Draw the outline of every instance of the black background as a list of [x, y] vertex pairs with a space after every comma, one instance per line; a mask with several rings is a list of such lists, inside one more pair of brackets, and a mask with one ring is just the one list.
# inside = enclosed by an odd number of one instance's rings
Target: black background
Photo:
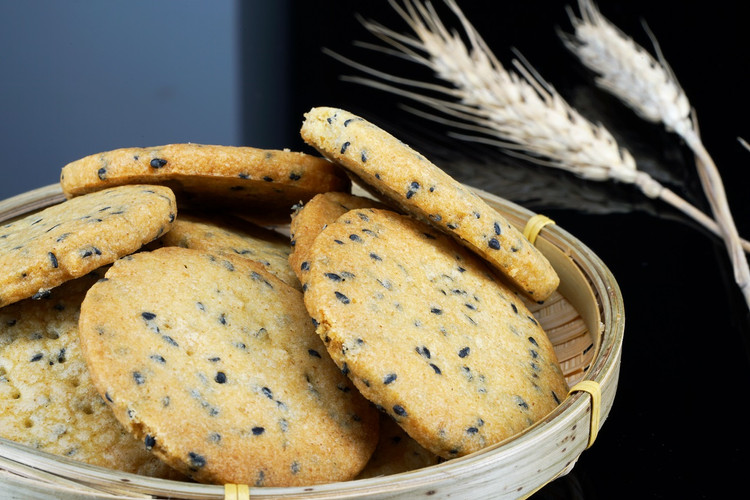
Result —
[[[232, 9], [232, 25], [192, 24], [177, 15], [156, 19], [175, 32], [209, 45], [226, 28], [236, 31], [237, 57], [222, 64], [237, 74], [239, 91], [233, 109], [239, 125], [222, 134], [211, 109], [195, 107], [195, 100], [216, 101], [218, 91], [208, 83], [176, 104], [190, 107], [189, 124], [171, 116], [154, 117], [137, 96], [98, 86], [88, 77], [77, 82], [94, 95], [103, 95], [145, 120], [159, 119], [163, 125], [146, 133], [113, 127], [100, 138], [86, 142], [84, 117], [76, 130], [76, 116], [61, 117], [53, 102], [37, 114], [40, 121], [61, 122], [58, 139], [75, 138], [78, 149], [61, 150], [58, 162], [35, 163], [34, 148], [50, 141], [16, 128], [6, 112], [0, 117], [6, 161], [0, 164], [0, 188], [3, 197], [57, 181], [60, 166], [81, 156], [116, 147], [155, 145], [170, 142], [212, 142], [309, 151], [297, 135], [304, 111], [314, 106], [338, 106], [360, 114], [397, 135], [463, 181], [515, 201], [547, 215], [597, 253], [612, 271], [622, 290], [627, 316], [619, 386], [614, 406], [593, 447], [584, 452], [572, 472], [541, 489], [536, 498], [721, 498], [743, 486], [747, 469], [748, 431], [745, 409], [750, 363], [748, 308], [737, 289], [723, 243], [664, 202], [650, 200], [632, 186], [582, 180], [568, 173], [521, 162], [486, 147], [471, 146], [447, 138], [443, 129], [403, 110], [404, 100], [339, 78], [357, 72], [322, 52], [323, 47], [390, 73], [430, 79], [430, 74], [412, 65], [353, 45], [354, 40], [377, 42], [356, 20], [356, 12], [403, 32], [408, 29], [385, 1], [296, 2], [216, 2]], [[599, 3], [603, 14], [645, 47], [652, 48], [641, 21], [648, 24], [697, 113], [702, 137], [720, 170], [740, 234], [750, 238], [750, 153], [739, 144], [738, 137], [750, 138], [746, 76], [750, 36], [738, 2], [639, 1]], [[459, 4], [501, 61], [509, 66], [513, 46], [582, 114], [605, 124], [643, 169], [698, 207], [706, 208], [691, 154], [675, 135], [635, 117], [631, 111], [594, 86], [591, 77], [564, 48], [555, 30], [571, 31], [565, 8], [570, 2], [531, 0], [520, 2], [466, 0]], [[165, 57], [190, 58], [186, 46], [140, 30]], [[163, 70], [139, 49], [145, 65], [122, 73], [139, 82]], [[0, 97], [3, 107], [41, 89], [20, 83]], [[168, 12], [202, 15], [194, 2], [154, 2]], [[179, 70], [169, 77], [177, 93], [195, 83], [193, 73], [181, 74]], [[73, 2], [109, 23], [115, 18], [85, 2]], [[142, 2], [112, 2], [120, 10], [152, 9]], [[128, 37], [101, 40], [128, 51]], [[24, 44], [1, 49], [24, 55]], [[61, 60], [56, 78], [64, 76], [67, 67]], [[67, 95], [55, 96], [62, 107]], [[107, 116], [105, 122], [117, 122], [118, 116]], [[218, 82], [227, 75], [211, 74]], [[98, 105], [82, 99], [81, 106]]]

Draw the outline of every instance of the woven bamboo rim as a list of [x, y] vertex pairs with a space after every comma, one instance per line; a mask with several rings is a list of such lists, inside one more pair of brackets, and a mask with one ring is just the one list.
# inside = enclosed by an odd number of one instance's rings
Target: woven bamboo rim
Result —
[[[583, 244], [549, 219], [484, 191], [472, 189], [482, 198], [506, 217], [511, 224], [533, 236], [535, 245], [550, 261], [560, 275], [561, 283], [557, 292], [543, 304], [528, 304], [552, 341], [568, 383], [573, 389], [563, 403], [547, 417], [519, 435], [469, 455], [426, 468], [382, 477], [304, 487], [277, 487], [249, 488], [244, 485], [207, 485], [150, 478], [88, 465], [37, 450], [0, 438], [0, 483], [6, 493], [42, 499], [100, 498], [105, 499], [165, 498], [184, 499], [269, 498], [339, 499], [344, 498], [410, 498], [416, 495], [428, 495], [438, 498], [448, 494], [458, 498], [525, 498], [552, 480], [569, 472], [582, 452], [593, 443], [611, 408], [617, 388], [624, 327], [624, 310], [619, 287], [604, 263]], [[0, 201], [0, 224], [65, 200], [59, 184], [53, 184]]]

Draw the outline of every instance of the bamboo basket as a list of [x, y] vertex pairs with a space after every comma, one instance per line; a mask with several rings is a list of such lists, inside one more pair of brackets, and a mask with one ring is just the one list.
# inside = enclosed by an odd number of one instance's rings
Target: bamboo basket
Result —
[[[538, 226], [530, 238], [556, 269], [562, 280], [558, 291], [543, 304], [528, 305], [551, 339], [571, 390], [567, 398], [547, 417], [522, 433], [472, 454], [420, 469], [386, 476], [305, 487], [274, 487], [250, 488], [244, 485], [209, 485], [149, 478], [93, 466], [37, 450], [0, 438], [0, 481], [3, 498], [71, 499], [237, 499], [242, 498], [275, 499], [287, 498], [304, 499], [391, 499], [427, 496], [434, 498], [525, 498], [554, 479], [568, 473], [581, 455], [594, 441], [612, 406], [617, 387], [624, 329], [624, 309], [619, 287], [605, 264], [588, 248], [565, 230], [513, 203], [478, 189], [473, 190], [521, 230], [528, 230], [530, 221]], [[0, 202], [0, 224], [63, 201], [59, 185], [55, 184], [27, 192]]]

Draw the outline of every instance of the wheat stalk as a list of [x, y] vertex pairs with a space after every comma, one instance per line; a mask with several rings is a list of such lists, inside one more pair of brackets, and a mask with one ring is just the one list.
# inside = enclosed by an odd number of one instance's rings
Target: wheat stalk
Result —
[[[569, 105], [529, 65], [518, 59], [512, 62], [518, 73], [506, 70], [464, 15], [453, 0], [444, 0], [460, 21], [469, 44], [464, 43], [459, 33], [447, 29], [430, 3], [406, 0], [403, 8], [393, 0], [390, 3], [418, 37], [404, 35], [372, 21], [360, 20], [365, 27], [387, 45], [359, 44], [365, 47], [409, 60], [429, 68], [448, 85], [435, 84], [396, 76], [361, 64], [328, 50], [328, 54], [351, 66], [377, 78], [349, 77], [345, 79], [397, 94], [421, 103], [438, 111], [440, 116], [412, 109], [416, 113], [440, 123], [475, 134], [450, 133], [460, 139], [491, 144], [541, 164], [566, 170], [586, 179], [600, 181], [612, 180], [636, 185], [648, 197], [661, 199], [689, 216], [716, 235], [722, 235], [719, 225], [710, 217], [642, 171], [638, 170], [632, 156], [620, 146], [603, 126], [592, 124]], [[742, 240], [743, 249], [750, 252], [750, 242]]]
[[574, 29], [574, 36], [563, 35], [564, 44], [590, 69], [598, 74], [597, 83], [629, 106], [641, 117], [651, 122], [660, 123], [680, 136], [694, 153], [699, 177], [713, 214], [718, 224], [733, 266], [735, 279], [750, 305], [750, 270], [736, 226], [730, 210], [720, 174], [712, 158], [701, 140], [695, 118], [688, 99], [663, 56], [653, 35], [649, 32], [658, 60], [608, 21], [599, 11], [591, 0], [579, 0], [580, 19], [568, 10]]

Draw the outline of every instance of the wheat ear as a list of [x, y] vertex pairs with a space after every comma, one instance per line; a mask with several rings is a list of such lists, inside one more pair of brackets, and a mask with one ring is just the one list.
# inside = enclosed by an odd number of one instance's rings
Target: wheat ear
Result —
[[[393, 0], [388, 1], [418, 37], [401, 34], [372, 21], [362, 20], [363, 25], [387, 45], [360, 44], [368, 48], [406, 59], [430, 68], [446, 85], [424, 82], [395, 76], [361, 64], [330, 51], [330, 55], [355, 68], [377, 78], [349, 77], [345, 79], [397, 94], [421, 103], [438, 111], [438, 115], [411, 110], [430, 119], [470, 133], [451, 135], [464, 140], [491, 144], [540, 164], [563, 169], [590, 180], [602, 181], [611, 180], [634, 184], [649, 198], [658, 198], [675, 207], [717, 235], [721, 235], [720, 228], [714, 220], [644, 172], [637, 170], [635, 162], [627, 150], [620, 148], [611, 134], [603, 127], [589, 122], [556, 93], [530, 66], [517, 59], [512, 62], [519, 73], [506, 70], [464, 15], [453, 0], [445, 1], [460, 21], [469, 44], [464, 43], [460, 34], [446, 28], [429, 2], [405, 1], [403, 8]], [[744, 248], [750, 252], [750, 242], [743, 242]], [[445, 97], [430, 97], [427, 93], [441, 95]]]
[[720, 174], [711, 156], [706, 149], [699, 135], [696, 121], [687, 97], [664, 58], [654, 37], [649, 33], [654, 44], [658, 60], [609, 22], [600, 12], [591, 0], [579, 0], [580, 18], [569, 12], [574, 29], [574, 36], [563, 36], [564, 43], [588, 68], [598, 74], [597, 83], [629, 106], [640, 116], [649, 121], [662, 124], [682, 138], [694, 154], [699, 177], [713, 214], [719, 226], [733, 266], [735, 279], [750, 306], [750, 270], [740, 237], [730, 210]]

